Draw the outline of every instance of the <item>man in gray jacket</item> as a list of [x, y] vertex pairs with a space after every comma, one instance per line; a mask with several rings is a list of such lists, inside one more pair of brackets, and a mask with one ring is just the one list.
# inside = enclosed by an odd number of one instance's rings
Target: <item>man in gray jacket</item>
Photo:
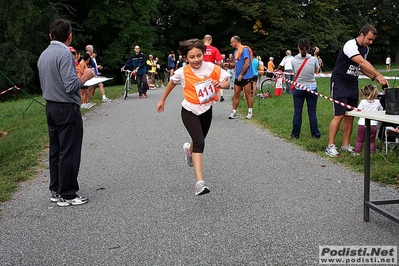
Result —
[[42, 53], [38, 61], [38, 68], [43, 97], [46, 101], [46, 114], [49, 134], [50, 146], [49, 152], [50, 180], [51, 201], [62, 207], [87, 203], [88, 199], [76, 194], [79, 189], [77, 180], [80, 164], [83, 133], [83, 124], [80, 109], [80, 89], [86, 81], [95, 76], [92, 69], [87, 69], [79, 79], [78, 76], [75, 61], [71, 53], [68, 48], [72, 41], [72, 28], [70, 22], [62, 19], [56, 19], [50, 26], [50, 35], [51, 43]]

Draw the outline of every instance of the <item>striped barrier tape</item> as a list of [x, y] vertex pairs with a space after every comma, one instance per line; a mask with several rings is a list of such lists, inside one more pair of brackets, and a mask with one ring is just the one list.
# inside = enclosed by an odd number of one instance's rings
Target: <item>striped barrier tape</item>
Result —
[[[280, 74], [277, 70], [277, 72], [273, 72], [268, 70], [266, 73], [272, 73], [276, 75], [282, 74], [289, 75], [294, 75], [294, 73], [292, 72], [280, 72]], [[316, 73], [314, 74], [316, 78], [325, 77], [330, 77], [333, 75], [331, 74]], [[397, 79], [397, 76], [384, 76], [385, 79]], [[364, 75], [359, 75], [358, 78], [367, 79], [371, 79], [368, 76]]]
[[0, 92], [0, 95], [4, 94], [9, 91], [13, 89], [15, 89], [19, 90], [20, 89], [16, 86], [14, 86], [10, 88], [5, 90], [5, 91]]
[[[315, 73], [315, 77], [317, 78], [318, 77], [329, 77], [333, 76], [331, 74]], [[371, 79], [368, 76], [364, 75], [359, 75], [358, 78], [365, 79]], [[385, 79], [397, 79], [397, 77], [395, 76], [384, 76]]]
[[336, 103], [347, 108], [351, 110], [360, 111], [362, 110], [347, 104], [334, 99], [319, 93], [309, 89], [303, 85], [295, 81], [285, 79], [282, 75], [279, 75], [283, 80], [284, 81], [288, 82], [295, 85], [295, 86], [303, 89], [313, 94], [328, 100], [332, 102]]
[[[5, 94], [7, 92], [13, 90], [11, 89], [15, 89], [23, 93], [28, 96], [33, 100], [31, 101], [35, 101], [44, 107], [46, 107], [45, 105], [37, 100], [32, 96], [23, 90], [16, 86], [14, 86], [12, 87], [1, 92], [0, 91], [0, 95]], [[29, 105], [27, 109], [25, 111], [28, 109], [30, 105]]]

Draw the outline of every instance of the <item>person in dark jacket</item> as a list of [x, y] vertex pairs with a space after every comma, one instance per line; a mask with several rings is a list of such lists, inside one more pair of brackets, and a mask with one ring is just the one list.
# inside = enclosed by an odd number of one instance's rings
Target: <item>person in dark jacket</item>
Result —
[[136, 77], [139, 95], [139, 99], [143, 97], [147, 98], [147, 91], [148, 87], [146, 73], [147, 75], [146, 66], [146, 58], [144, 54], [140, 50], [140, 48], [137, 44], [134, 49], [134, 53], [131, 56], [125, 63], [125, 64], [121, 69], [121, 71], [123, 71], [125, 67], [130, 67]]

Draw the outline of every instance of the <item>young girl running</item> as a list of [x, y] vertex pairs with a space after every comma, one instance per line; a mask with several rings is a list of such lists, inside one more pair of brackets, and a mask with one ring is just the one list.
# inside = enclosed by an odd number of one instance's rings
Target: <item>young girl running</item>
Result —
[[[358, 108], [362, 111], [375, 111], [384, 110], [380, 102], [377, 98], [378, 94], [378, 90], [376, 86], [372, 84], [368, 84], [364, 88], [360, 90], [360, 97], [363, 98], [360, 102]], [[365, 124], [365, 118], [359, 118], [358, 125], [358, 129], [355, 148], [355, 155], [359, 155], [362, 151], [362, 147], [365, 140], [365, 135], [366, 131]], [[373, 153], [375, 152], [375, 141], [377, 129], [377, 121], [371, 120], [370, 123], [371, 127], [370, 128], [370, 152]]]
[[224, 70], [218, 66], [212, 63], [203, 61], [203, 57], [206, 47], [200, 39], [192, 39], [180, 42], [179, 53], [189, 64], [176, 70], [170, 80], [157, 106], [157, 112], [163, 112], [166, 98], [176, 85], [181, 84], [183, 88], [184, 99], [182, 103], [181, 115], [183, 123], [191, 137], [192, 141], [183, 145], [186, 161], [189, 166], [194, 166], [194, 170], [196, 178], [195, 195], [201, 195], [211, 192], [203, 180], [203, 154], [205, 143], [205, 138], [209, 130], [212, 119], [212, 107], [218, 98], [217, 93], [219, 89], [228, 89], [230, 84], [229, 81], [229, 74]]

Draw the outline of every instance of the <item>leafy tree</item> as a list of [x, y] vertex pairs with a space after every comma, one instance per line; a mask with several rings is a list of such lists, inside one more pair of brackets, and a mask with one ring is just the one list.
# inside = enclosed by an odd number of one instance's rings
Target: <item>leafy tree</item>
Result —
[[[74, 33], [72, 45], [83, 53], [86, 44], [92, 44], [99, 53], [99, 59], [106, 71], [117, 71], [132, 52], [134, 46], [138, 43], [144, 53], [158, 56], [165, 64], [167, 53], [178, 48], [179, 41], [191, 38], [202, 38], [206, 34], [212, 35], [214, 45], [227, 55], [233, 51], [229, 42], [232, 36], [237, 35], [264, 58], [272, 56], [279, 60], [284, 56], [286, 48], [296, 53], [298, 40], [304, 37], [308, 38], [314, 46], [319, 45], [324, 62], [331, 68], [335, 62], [336, 54], [345, 41], [357, 36], [359, 29], [368, 22], [376, 26], [380, 36], [373, 45], [371, 55], [384, 59], [387, 53], [395, 55], [399, 64], [399, 9], [397, 0], [349, 0], [345, 1], [335, 0], [288, 0], [276, 1], [254, 0], [95, 0], [88, 1], [74, 0], [63, 0], [52, 2], [41, 0], [0, 0], [0, 66], [0, 70], [19, 86], [26, 86], [33, 83], [38, 88], [36, 63], [39, 56], [49, 43], [48, 27], [55, 18], [69, 19], [73, 23]], [[11, 84], [0, 74], [0, 90], [6, 89]]]
[[154, 52], [154, 47], [157, 37], [154, 28], [158, 14], [157, 5], [159, 1], [155, 0], [148, 1], [144, 0], [95, 0], [89, 1], [71, 0], [67, 2], [75, 7], [76, 11], [74, 20], [77, 25], [78, 31], [73, 41], [72, 45], [84, 54], [86, 45], [90, 44], [93, 45], [99, 56], [98, 61], [105, 69], [101, 72], [106, 75], [110, 74], [115, 77], [115, 82], [120, 83], [122, 78], [119, 69], [130, 56], [133, 52], [134, 45], [139, 45], [142, 51], [147, 55]]
[[[0, 62], [1, 70], [10, 80], [18, 85], [27, 83], [33, 81], [34, 69], [33, 65], [35, 61], [35, 57], [33, 53], [37, 50], [37, 43], [29, 42], [28, 37], [31, 37], [31, 29], [33, 29], [40, 23], [38, 20], [40, 16], [40, 9], [33, 5], [31, 1], [24, 1], [20, 0], [10, 1], [1, 0], [0, 3], [1, 7], [0, 12], [0, 34], [1, 38], [0, 49]], [[1, 90], [5, 89], [11, 85], [2, 74], [0, 77], [0, 82]]]
[[[14, 83], [23, 89], [28, 84], [37, 83], [37, 69], [36, 65], [39, 55], [48, 45], [50, 40], [48, 31], [50, 23], [55, 19], [61, 17], [64, 13], [66, 18], [70, 13], [70, 6], [60, 2], [54, 3], [41, 0], [32, 1], [20, 0], [9, 1], [5, 0], [0, 0], [1, 9], [0, 10], [0, 34], [1, 38], [0, 51], [0, 70]], [[11, 85], [9, 81], [2, 75], [0, 75], [0, 90], [2, 91]], [[10, 97], [5, 95], [4, 98]]]
[[371, 24], [375, 25], [378, 31], [378, 38], [375, 45], [379, 50], [381, 55], [381, 59], [385, 58], [387, 54], [397, 55], [393, 58], [397, 64], [399, 62], [399, 5], [398, 1], [378, 0], [365, 0], [365, 6], [368, 7], [364, 13], [364, 15], [368, 17]]

